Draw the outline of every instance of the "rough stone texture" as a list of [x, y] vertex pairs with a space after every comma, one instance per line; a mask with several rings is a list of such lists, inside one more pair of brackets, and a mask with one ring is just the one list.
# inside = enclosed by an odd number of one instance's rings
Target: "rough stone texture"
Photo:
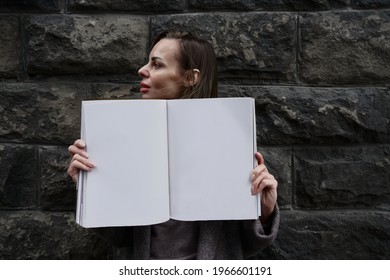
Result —
[[366, 143], [390, 143], [390, 113], [388, 107], [390, 103], [390, 93], [388, 88], [318, 88], [296, 87], [241, 87], [225, 86], [220, 89], [221, 96], [248, 96], [256, 99], [257, 132], [258, 142], [265, 145], [286, 144], [306, 144], [310, 143], [325, 144]]
[[30, 12], [42, 12], [40, 11], [49, 12], [59, 12], [64, 10], [65, 0], [1, 0], [0, 5], [0, 11], [13, 12], [19, 12], [23, 11]]
[[[231, 0], [227, 1], [223, 0], [189, 0], [189, 5], [190, 9], [207, 10], [232, 10], [236, 11], [255, 10], [270, 10], [276, 11], [281, 10], [304, 11], [320, 11], [332, 9], [340, 9], [349, 7], [350, 0], [302, 0], [298, 1], [294, 0], [264, 0], [260, 1], [250, 0]], [[387, 0], [383, 0], [384, 3]]]
[[70, 10], [85, 10], [114, 11], [144, 11], [157, 12], [161, 13], [171, 11], [183, 11], [185, 1], [181, 0], [168, 0], [164, 1], [154, 0], [151, 1], [149, 0], [102, 0], [98, 1], [92, 0], [70, 0]]
[[108, 259], [112, 257], [112, 251], [106, 243], [91, 232], [84, 229], [75, 224], [73, 214], [55, 213], [46, 213], [27, 211], [14, 212], [4, 211], [0, 211], [0, 259], [38, 259], [42, 260], [63, 259]]
[[307, 147], [294, 149], [295, 176], [296, 180], [295, 185], [295, 202], [297, 207], [319, 209], [365, 208], [369, 207], [390, 210], [390, 145], [383, 146], [351, 147], [346, 148], [334, 147], [311, 148]]
[[357, 8], [368, 9], [387, 8], [389, 8], [390, 6], [390, 2], [387, 0], [351, 0], [351, 3], [352, 7]]
[[45, 15], [41, 16], [31, 16], [26, 19], [26, 29], [29, 35], [27, 43], [28, 47], [28, 73], [32, 75], [40, 74], [55, 75], [77, 74], [86, 76], [95, 75], [130, 74], [137, 75], [138, 66], [146, 61], [147, 45], [149, 37], [148, 26], [148, 21], [146, 17], [138, 16], [114, 15], [94, 15], [90, 16], [78, 15]]
[[0, 5], [0, 259], [107, 259], [115, 256], [109, 246], [91, 232], [77, 226], [74, 220], [76, 194], [73, 182], [65, 174], [69, 159], [67, 146], [79, 137], [80, 105], [83, 99], [140, 98], [138, 69], [146, 63], [151, 42], [155, 35], [164, 29], [188, 29], [209, 40], [216, 49], [219, 63], [221, 97], [249, 96], [256, 99], [257, 143], [269, 169], [279, 182], [278, 203], [282, 211], [280, 231], [275, 243], [256, 258], [287, 259], [390, 259], [389, 231], [390, 193], [390, 75], [389, 71], [390, 1], [384, 0], [247, 0], [187, 0], [154, 1], [30, 0], [16, 1], [4, 0]]
[[139, 90], [139, 83], [136, 84], [129, 85], [117, 84], [92, 84], [88, 92], [88, 99], [138, 99], [142, 97]]
[[0, 78], [16, 78], [18, 74], [19, 60], [19, 51], [20, 47], [19, 34], [19, 19], [14, 16], [6, 16], [0, 15], [0, 72]]
[[320, 11], [324, 10], [346, 8], [351, 0], [302, 0], [298, 1], [294, 0], [263, 0], [261, 1], [256, 1], [257, 7], [261, 9], [272, 10], [288, 10], [305, 11], [316, 10]]
[[258, 142], [266, 145], [285, 144], [307, 144], [311, 143], [322, 144], [368, 143], [390, 143], [390, 112], [388, 107], [390, 103], [390, 92], [388, 88], [320, 88], [298, 87], [241, 87], [225, 86], [220, 89], [221, 96], [247, 96], [256, 98], [257, 133]]
[[208, 38], [213, 45], [215, 49], [219, 65], [219, 76], [222, 81], [229, 78], [229, 82], [239, 81], [250, 83], [262, 83], [277, 82], [293, 83], [295, 74], [296, 50], [296, 16], [288, 13], [238, 13], [236, 14], [197, 14], [166, 16], [158, 16], [152, 22], [152, 32], [153, 37], [162, 31], [168, 29], [189, 30]]
[[299, 259], [308, 260], [313, 259], [328, 260], [357, 260], [380, 259], [388, 260], [390, 256], [390, 216], [389, 212], [345, 211], [315, 211], [311, 212], [297, 211], [283, 211], [279, 234], [274, 245], [268, 248], [257, 257], [261, 259]]
[[300, 72], [300, 76], [303, 82], [315, 84], [337, 84], [342, 85], [356, 84], [364, 85], [383, 83], [389, 83], [390, 79], [390, 11], [384, 9], [383, 11], [355, 12], [313, 13], [305, 13], [301, 15], [299, 19], [301, 31]]
[[40, 155], [40, 175], [41, 181], [40, 188], [40, 208], [44, 211], [75, 211], [76, 199], [77, 193], [73, 182], [66, 172], [70, 159], [67, 147], [41, 147], [39, 151]]
[[190, 9], [209, 10], [217, 10], [219, 9], [240, 11], [241, 10], [245, 11], [248, 10], [254, 10], [256, 7], [256, 2], [260, 2], [259, 1], [251, 0], [227, 0], [229, 1], [223, 0], [190, 0], [188, 1], [188, 5]]
[[73, 143], [74, 139], [79, 137], [80, 109], [81, 99], [85, 97], [85, 88], [76, 84], [47, 84], [14, 83], [10, 84], [0, 84], [0, 139], [29, 140], [49, 142]]
[[0, 209], [8, 209], [12, 208], [23, 209], [34, 209], [37, 205], [37, 188], [38, 184], [37, 155], [37, 150], [34, 146], [5, 144], [0, 144]]

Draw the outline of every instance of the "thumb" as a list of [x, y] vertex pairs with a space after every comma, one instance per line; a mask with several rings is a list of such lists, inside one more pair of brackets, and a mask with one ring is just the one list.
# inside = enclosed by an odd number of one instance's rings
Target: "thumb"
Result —
[[264, 158], [262, 154], [258, 152], [257, 153], [256, 151], [255, 156], [258, 162], [258, 165], [264, 164], [265, 160], [264, 162]]

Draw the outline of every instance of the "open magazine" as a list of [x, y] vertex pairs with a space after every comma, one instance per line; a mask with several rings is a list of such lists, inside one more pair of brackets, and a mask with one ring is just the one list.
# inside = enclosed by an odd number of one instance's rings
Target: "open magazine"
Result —
[[96, 167], [92, 172], [80, 172], [78, 183], [78, 192], [76, 222], [84, 227], [132, 226], [156, 224], [172, 219], [189, 221], [202, 220], [222, 220], [257, 219], [260, 214], [260, 197], [251, 195], [251, 187], [250, 174], [255, 165], [256, 138], [254, 98], [214, 98], [209, 99], [157, 100], [120, 100], [82, 101], [81, 137], [87, 144], [86, 150]]

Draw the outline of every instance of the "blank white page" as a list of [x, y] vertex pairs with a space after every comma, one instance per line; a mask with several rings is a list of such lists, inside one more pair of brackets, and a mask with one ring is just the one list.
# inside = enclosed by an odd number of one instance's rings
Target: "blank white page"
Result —
[[167, 140], [166, 101], [124, 100], [107, 100], [105, 101], [84, 101], [82, 107], [82, 137], [87, 145], [86, 150], [91, 161], [95, 163], [96, 167], [92, 172], [83, 172], [81, 179], [81, 189], [79, 189], [78, 208], [79, 212], [77, 216], [81, 225], [85, 227], [118, 226], [155, 224], [169, 219], [169, 201]]
[[215, 98], [211, 99], [169, 100], [168, 107], [169, 154], [171, 210], [171, 217], [180, 220], [217, 220], [254, 219], [258, 218], [258, 196], [251, 196], [251, 187], [250, 174], [254, 166], [254, 144], [255, 134], [254, 111], [254, 100], [250, 98]]

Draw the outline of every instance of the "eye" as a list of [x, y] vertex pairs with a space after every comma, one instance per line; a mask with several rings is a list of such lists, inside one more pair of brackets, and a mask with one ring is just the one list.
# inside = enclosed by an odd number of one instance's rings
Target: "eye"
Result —
[[157, 70], [157, 69], [161, 68], [161, 64], [157, 63], [158, 62], [153, 62], [152, 64], [152, 68]]

